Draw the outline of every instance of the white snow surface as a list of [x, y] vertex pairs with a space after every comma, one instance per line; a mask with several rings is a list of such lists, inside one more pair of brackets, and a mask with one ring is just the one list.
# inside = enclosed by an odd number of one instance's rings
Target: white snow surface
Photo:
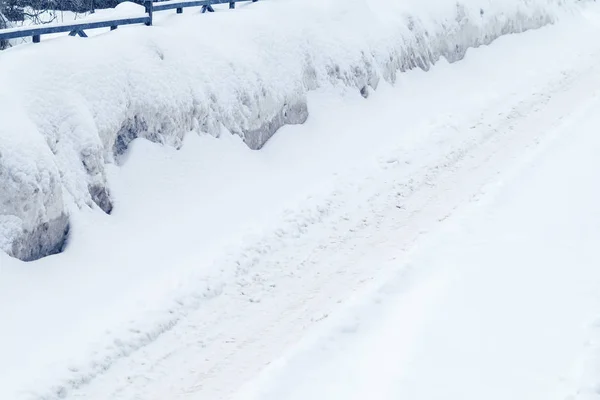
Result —
[[[270, 399], [439, 398], [474, 399], [595, 399], [599, 363], [597, 323], [600, 290], [596, 173], [600, 98], [600, 43], [591, 39], [600, 35], [600, 6], [591, 4], [556, 25], [499, 39], [491, 45], [469, 50], [466, 59], [453, 64], [443, 61], [426, 72], [417, 70], [398, 75], [393, 86], [384, 80], [366, 100], [355, 90], [326, 85], [306, 95], [310, 116], [304, 125], [284, 126], [261, 151], [251, 151], [238, 135], [211, 136], [188, 132], [179, 150], [140, 139], [133, 141], [123, 163], [107, 165], [105, 173], [116, 203], [112, 216], [87, 206], [71, 214], [72, 235], [65, 252], [27, 264], [0, 252], [0, 400], [62, 399], [126, 400], [203, 399]], [[13, 102], [10, 124], [2, 124], [0, 143], [12, 146], [1, 156], [44, 181], [53, 178], [43, 167], [58, 161], [20, 102]], [[60, 39], [42, 43], [42, 49], [76, 41]], [[5, 53], [36, 55], [25, 46]], [[51, 193], [73, 202], [70, 190]], [[73, 103], [73, 114], [84, 109]]]
[[[303, 123], [307, 117], [306, 93], [319, 88], [348, 87], [366, 95], [382, 81], [394, 83], [397, 72], [417, 67], [427, 69], [442, 56], [452, 62], [462, 58], [467, 48], [487, 44], [501, 35], [537, 28], [578, 10], [580, 2], [557, 0], [462, 0], [458, 2], [447, 0], [266, 0], [242, 5], [232, 12], [223, 5], [213, 15], [158, 13], [154, 27], [130, 26], [87, 39], [66, 37], [16, 47], [0, 54], [0, 169], [4, 191], [0, 192], [0, 247], [9, 254], [27, 261], [61, 250], [69, 225], [69, 216], [80, 209], [99, 207], [109, 213], [114, 199], [106, 179], [106, 165], [121, 160], [132, 138], [141, 137], [178, 148], [188, 132], [219, 137], [228, 132], [242, 137], [248, 146], [259, 149], [281, 125]], [[135, 12], [136, 7], [128, 4], [114, 14]]]
[[[375, 283], [362, 290], [346, 307], [292, 348], [233, 397], [237, 400], [362, 399], [561, 400], [592, 400], [598, 398], [600, 325], [600, 215], [597, 211], [600, 193], [594, 182], [598, 179], [600, 142], [600, 69], [597, 64], [600, 49], [595, 49], [595, 63], [575, 74], [565, 71], [565, 80], [553, 87], [552, 92], [534, 94], [544, 97], [542, 109], [521, 103], [508, 114], [503, 134], [528, 144], [517, 157], [506, 153], [514, 145], [496, 146], [489, 158], [463, 161], [470, 168], [484, 168], [497, 175], [476, 191], [467, 205], [445, 217], [439, 227], [406, 252], [397, 251], [402, 238], [389, 228], [377, 233], [376, 243], [391, 242], [351, 262], [377, 264], [386, 272]], [[458, 180], [450, 173], [451, 185], [464, 184], [464, 173]], [[433, 182], [447, 194], [450, 189], [446, 182]], [[506, 164], [507, 156], [515, 159]]]

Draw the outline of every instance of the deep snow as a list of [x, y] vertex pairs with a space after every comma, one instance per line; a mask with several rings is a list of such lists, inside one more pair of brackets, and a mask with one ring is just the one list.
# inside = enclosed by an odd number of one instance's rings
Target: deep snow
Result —
[[[240, 136], [249, 147], [257, 150], [283, 125], [304, 123], [308, 115], [306, 95], [311, 90], [336, 86], [348, 87], [367, 96], [381, 81], [394, 82], [398, 72], [418, 67], [427, 69], [442, 56], [452, 62], [462, 58], [467, 48], [486, 44], [502, 35], [543, 26], [578, 9], [579, 2], [555, 0], [461, 0], [405, 0], [266, 0], [241, 6], [234, 12], [223, 10], [212, 15], [158, 13], [156, 27], [132, 26], [85, 40], [66, 37], [48, 40], [38, 45], [20, 45], [0, 54], [0, 219], [0, 249], [15, 257], [28, 261], [59, 251], [65, 243], [71, 218], [81, 209], [98, 208], [110, 213], [115, 199], [106, 180], [106, 164], [119, 163], [133, 138], [141, 137], [179, 149], [187, 132], [220, 137], [229, 133]], [[135, 12], [135, 6], [123, 6], [123, 12]]]
[[[390, 399], [435, 400], [439, 399], [488, 400], [590, 400], [598, 398], [598, 327], [600, 304], [600, 215], [597, 211], [600, 195], [597, 185], [600, 117], [600, 69], [596, 66], [553, 96], [538, 116], [518, 115], [514, 128], [522, 132], [526, 129], [539, 131], [531, 146], [483, 188], [469, 206], [451, 216], [419, 246], [399, 258], [394, 248], [377, 249], [386, 253], [375, 260], [393, 272], [356, 298], [355, 303], [263, 372], [262, 376], [237, 394], [235, 400], [358, 399]], [[553, 113], [562, 116], [551, 122], [541, 121]], [[395, 241], [394, 233], [386, 230], [387, 239]]]
[[[355, 90], [321, 89], [309, 95], [310, 117], [304, 125], [285, 127], [261, 152], [253, 152], [236, 136], [224, 135], [221, 139], [189, 133], [180, 151], [143, 140], [134, 141], [121, 166], [109, 165], [108, 176], [116, 201], [112, 217], [88, 209], [72, 215], [74, 234], [65, 253], [27, 264], [0, 254], [0, 319], [4, 322], [0, 344], [0, 399], [101, 399], [230, 398], [265, 366], [309, 332], [315, 332], [318, 343], [324, 332], [319, 329], [337, 314], [352, 294], [363, 300], [360, 292], [371, 280], [386, 280], [388, 274], [405, 273], [402, 285], [412, 286], [406, 256], [437, 230], [452, 223], [452, 215], [469, 208], [482, 189], [498, 182], [498, 174], [530, 159], [529, 154], [554, 135], [569, 137], [570, 129], [556, 129], [562, 121], [576, 115], [600, 87], [600, 48], [581, 38], [598, 37], [599, 10], [595, 6], [552, 27], [500, 39], [491, 46], [473, 50], [465, 60], [451, 65], [443, 62], [427, 72], [413, 71], [399, 76], [395, 87], [385, 83], [365, 101]], [[260, 391], [281, 390], [267, 381]], [[352, 333], [356, 324], [350, 321], [342, 331]], [[295, 376], [293, 368], [283, 376]], [[243, 389], [238, 396], [251, 395]], [[366, 311], [377, 315], [376, 307]]]

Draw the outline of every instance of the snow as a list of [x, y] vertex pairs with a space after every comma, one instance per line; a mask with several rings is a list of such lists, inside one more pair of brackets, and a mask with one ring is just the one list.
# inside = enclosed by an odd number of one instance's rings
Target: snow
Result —
[[[451, 353], [463, 349], [480, 320], [495, 333], [503, 332], [501, 322], [526, 324], [529, 333], [515, 349], [502, 341], [495, 375], [480, 374], [483, 383], [494, 385], [504, 376], [518, 382], [501, 356], [519, 354], [532, 337], [543, 338], [529, 357], [520, 358], [524, 367], [544, 365], [550, 388], [566, 370], [588, 333], [583, 327], [594, 319], [598, 304], [591, 290], [598, 282], [593, 244], [598, 234], [593, 205], [598, 202], [593, 184], [597, 143], [593, 133], [600, 79], [598, 46], [583, 39], [598, 36], [600, 9], [593, 5], [551, 27], [507, 37], [473, 50], [460, 63], [441, 62], [427, 72], [417, 70], [398, 75], [394, 86], [383, 80], [366, 101], [357, 91], [324, 86], [306, 95], [310, 116], [304, 125], [284, 126], [260, 152], [251, 151], [238, 135], [210, 136], [187, 131], [180, 149], [135, 139], [117, 164], [108, 165], [105, 172], [115, 206], [110, 217], [94, 207], [71, 211], [71, 236], [65, 252], [27, 264], [0, 253], [0, 318], [3, 322], [0, 346], [0, 399], [65, 399], [274, 398], [294, 398], [291, 389], [320, 398], [379, 390], [392, 396], [402, 389], [434, 396], [433, 377], [445, 383], [447, 369], [428, 372], [432, 363], [455, 361], [457, 373], [483, 360]], [[86, 185], [86, 174], [77, 175], [73, 154], [94, 147], [94, 115], [72, 126], [65, 120], [43, 120], [47, 110], [69, 101], [57, 94], [52, 104], [39, 103], [39, 120], [90, 142], [62, 159], [55, 155], [70, 148], [47, 149], [45, 139], [19, 118], [23, 97], [18, 100], [11, 104], [14, 127], [23, 135], [2, 134], [11, 139], [9, 156], [28, 178], [47, 179], [35, 169], [47, 156], [61, 172], [74, 174], [64, 181]], [[593, 386], [594, 356], [588, 356], [567, 390]], [[506, 306], [516, 312], [480, 314], [481, 309], [464, 307], [464, 302], [475, 298], [490, 309]], [[513, 387], [520, 394], [543, 395], [543, 386], [529, 380]], [[569, 254], [580, 254], [583, 261], [564, 271], [561, 267]], [[40, 44], [43, 49], [75, 42], [68, 38]], [[88, 109], [75, 101], [69, 108], [72, 115], [83, 115]], [[442, 331], [457, 339], [452, 349], [436, 333]], [[446, 386], [454, 390], [469, 390], [462, 379]], [[385, 356], [393, 351], [409, 363], [395, 363]], [[63, 202], [76, 201], [73, 190], [63, 190]], [[25, 46], [4, 54], [35, 54]], [[539, 350], [550, 347], [558, 349], [538, 360]], [[50, 87], [35, 92], [49, 97]], [[352, 296], [360, 311], [350, 308]], [[395, 378], [406, 375], [406, 385]]]
[[596, 132], [600, 123], [600, 70], [595, 66], [585, 77], [563, 93], [552, 96], [544, 112], [566, 113], [508, 168], [500, 171], [492, 183], [485, 186], [470, 205], [448, 219], [440, 230], [402, 259], [389, 259], [385, 267], [397, 272], [359, 297], [356, 303], [326, 328], [320, 330], [264, 372], [260, 381], [251, 383], [235, 399], [389, 399], [408, 398], [417, 400], [448, 399], [592, 399], [597, 397], [597, 368], [582, 374], [579, 363], [597, 356], [598, 327], [596, 323], [600, 306], [600, 256], [597, 245], [600, 239], [600, 218], [596, 212], [600, 191], [593, 183], [597, 176], [597, 154], [600, 149], [600, 141]]
[[[509, 1], [470, 0], [457, 3], [453, 1], [331, 0], [280, 0], [246, 4], [231, 12], [222, 7], [213, 15], [157, 13], [156, 27], [131, 26], [87, 39], [64, 37], [48, 40], [40, 44], [18, 46], [0, 54], [0, 121], [11, 121], [7, 135], [17, 136], [21, 128], [12, 123], [19, 115], [19, 123], [31, 130], [31, 145], [22, 145], [14, 152], [3, 149], [2, 168], [12, 175], [21, 175], [23, 187], [34, 188], [35, 206], [21, 211], [18, 200], [30, 195], [13, 185], [4, 195], [8, 211], [2, 211], [2, 250], [22, 260], [36, 259], [62, 249], [69, 227], [79, 210], [99, 208], [110, 213], [116, 200], [107, 182], [107, 164], [120, 163], [132, 140], [139, 137], [180, 149], [188, 132], [216, 137], [232, 134], [241, 137], [249, 148], [258, 149], [283, 125], [304, 123], [308, 116], [307, 93], [317, 89], [348, 88], [367, 96], [383, 82], [395, 83], [398, 72], [418, 67], [426, 69], [443, 57], [452, 62], [462, 59], [468, 48], [488, 44], [499, 36], [540, 27], [578, 11], [581, 6], [557, 0]], [[19, 158], [36, 153], [36, 169], [19, 170]], [[114, 13], [137, 12], [138, 6], [128, 5]], [[18, 243], [44, 243], [25, 249]]]
[[[28, 260], [36, 258], [38, 249], [49, 254], [59, 251], [62, 243], [47, 242], [44, 235], [35, 235], [37, 229], [45, 229], [49, 233], [61, 237], [68, 226], [67, 218], [64, 212], [61, 184], [58, 178], [59, 172], [53, 161], [53, 155], [33, 124], [29, 122], [18, 108], [7, 106], [6, 111], [11, 113], [12, 118], [4, 120], [0, 128], [0, 246], [21, 259]], [[20, 233], [23, 225], [34, 228], [28, 233]]]

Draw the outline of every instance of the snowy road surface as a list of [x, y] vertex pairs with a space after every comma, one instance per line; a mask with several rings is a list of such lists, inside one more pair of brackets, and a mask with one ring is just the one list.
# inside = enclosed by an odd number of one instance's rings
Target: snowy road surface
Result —
[[[404, 263], [410, 270], [390, 280], [332, 327], [329, 334], [310, 340], [285, 360], [286, 365], [274, 367], [265, 373], [261, 385], [254, 383], [239, 399], [408, 399], [419, 400], [452, 399], [471, 400], [598, 399], [598, 359], [593, 359], [600, 337], [600, 213], [597, 208], [600, 201], [600, 190], [596, 184], [600, 170], [600, 92], [597, 87], [599, 76], [595, 67], [586, 78], [566, 88], [550, 100], [539, 115], [522, 118], [513, 128], [521, 134], [530, 129], [539, 134], [530, 149], [523, 149], [518, 161], [503, 170], [474, 198], [470, 207], [450, 217], [437, 232], [409, 256], [383, 261], [389, 265]], [[540, 118], [549, 118], [556, 118], [546, 126]], [[595, 88], [586, 84], [590, 78], [596, 82]]]
[[77, 214], [74, 238], [65, 253], [27, 266], [1, 255], [0, 314], [3, 324], [0, 346], [0, 399], [85, 399], [96, 400], [234, 399], [276, 400], [299, 399], [565, 399], [590, 400], [598, 397], [597, 317], [600, 313], [600, 190], [597, 183], [600, 166], [600, 40], [600, 9], [592, 7], [586, 14], [562, 21], [559, 25], [499, 39], [490, 46], [470, 51], [464, 61], [401, 75], [395, 87], [383, 86], [366, 101], [355, 93], [320, 91], [309, 98], [311, 116], [305, 125], [283, 128], [261, 152], [251, 152], [235, 138], [214, 139], [190, 134], [180, 152], [138, 140], [123, 167], [111, 170], [111, 183], [118, 203], [111, 218], [94, 212]]

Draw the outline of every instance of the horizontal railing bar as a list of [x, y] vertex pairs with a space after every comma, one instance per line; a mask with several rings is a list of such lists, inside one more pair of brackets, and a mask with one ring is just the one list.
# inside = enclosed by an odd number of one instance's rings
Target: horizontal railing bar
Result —
[[141, 17], [123, 18], [119, 19], [94, 21], [89, 21], [78, 23], [73, 23], [54, 25], [47, 25], [32, 27], [13, 28], [5, 30], [0, 30], [0, 39], [9, 39], [55, 33], [75, 31], [125, 25], [138, 24], [142, 24], [149, 21], [149, 16], [146, 16]]
[[12, 39], [23, 37], [33, 37], [33, 41], [37, 43], [41, 35], [64, 32], [83, 32], [84, 30], [108, 27], [113, 30], [122, 25], [141, 24], [152, 25], [152, 13], [155, 11], [177, 9], [180, 13], [183, 8], [190, 7], [198, 7], [202, 6], [207, 7], [218, 4], [229, 4], [232, 9], [235, 3], [244, 2], [255, 2], [258, 0], [158, 0], [153, 2], [150, 0], [145, 0], [147, 15], [136, 17], [130, 17], [114, 19], [105, 19], [89, 21], [72, 22], [22, 27], [4, 29], [0, 30], [0, 40]]
[[165, 10], [178, 8], [193, 7], [206, 6], [218, 4], [225, 4], [241, 2], [248, 2], [253, 0], [161, 0], [163, 1], [154, 2], [153, 7], [153, 11], [161, 11]]
[[[202, 0], [207, 2], [205, 3], [207, 4], [201, 4], [204, 5], [227, 4], [230, 3], [245, 2], [254, 1], [252, 0]], [[153, 2], [155, 6], [166, 2], [173, 2], [173, 0], [156, 0]], [[179, 2], [183, 2], [187, 3], [193, 0], [187, 1], [184, 0]]]
[[172, 9], [177, 8], [194, 7], [203, 6], [207, 6], [212, 4], [212, 0], [195, 0], [187, 1], [173, 0], [164, 1], [159, 3], [154, 3], [153, 7], [154, 11], [160, 11]]

